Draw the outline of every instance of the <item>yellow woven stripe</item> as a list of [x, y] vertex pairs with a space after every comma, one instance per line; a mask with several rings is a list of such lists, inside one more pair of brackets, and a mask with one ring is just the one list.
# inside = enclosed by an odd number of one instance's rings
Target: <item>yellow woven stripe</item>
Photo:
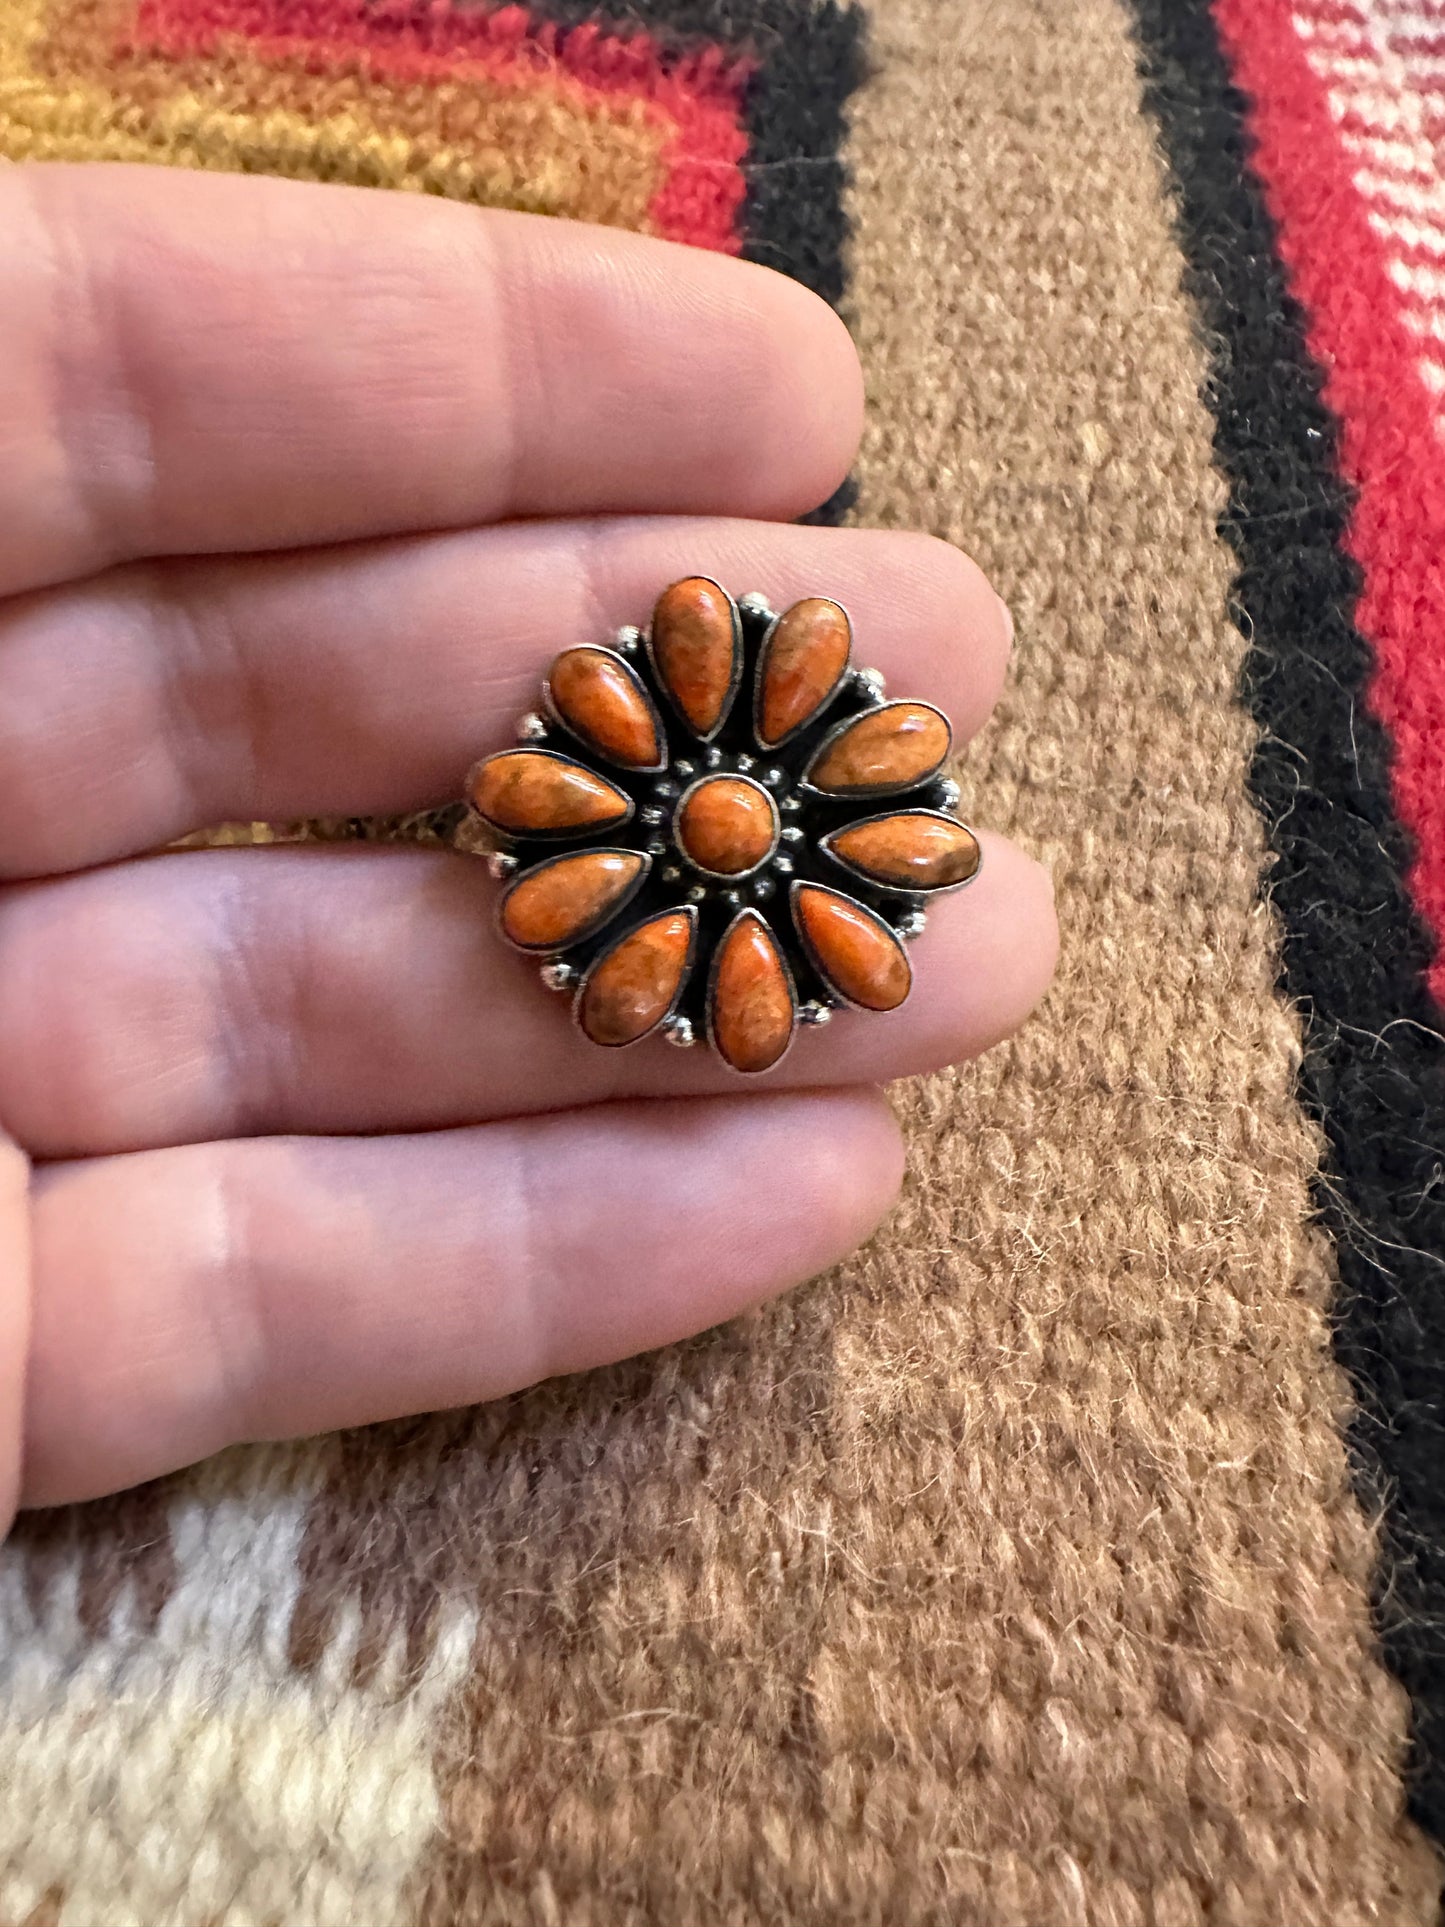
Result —
[[103, 75], [93, 21], [56, 20], [45, 0], [0, 0], [0, 157], [18, 159], [129, 160], [403, 189], [648, 231], [649, 207], [660, 183], [669, 125], [635, 99], [599, 102], [562, 75], [517, 88], [482, 77], [427, 87], [271, 65], [234, 46], [214, 61], [129, 60], [111, 79]]

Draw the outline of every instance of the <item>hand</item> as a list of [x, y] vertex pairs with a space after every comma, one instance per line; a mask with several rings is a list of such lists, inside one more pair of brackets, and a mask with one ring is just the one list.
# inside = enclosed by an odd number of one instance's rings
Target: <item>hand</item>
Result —
[[142, 853], [218, 820], [397, 812], [455, 797], [470, 761], [505, 742], [554, 652], [644, 617], [661, 585], [699, 570], [782, 604], [821, 591], [848, 603], [866, 654], [902, 690], [941, 702], [966, 740], [996, 700], [1009, 643], [1003, 609], [977, 569], [949, 546], [914, 535], [790, 527], [844, 477], [860, 431], [859, 369], [843, 327], [813, 296], [767, 270], [620, 233], [365, 191], [146, 170], [20, 167], [0, 176], [0, 1117], [16, 1149], [0, 1141], [0, 1510], [84, 1497], [149, 1477], [224, 1446], [471, 1401], [679, 1338], [826, 1267], [867, 1235], [895, 1194], [902, 1152], [877, 1081], [966, 1058], [1016, 1027], [1048, 982], [1056, 941], [1048, 880], [1021, 852], [992, 837], [978, 885], [939, 907], [917, 952], [919, 989], [895, 1019], [848, 1018], [807, 1038], [773, 1079], [748, 1087], [703, 1052], [596, 1050], [491, 933], [495, 888], [479, 861], [440, 851], [362, 846]]

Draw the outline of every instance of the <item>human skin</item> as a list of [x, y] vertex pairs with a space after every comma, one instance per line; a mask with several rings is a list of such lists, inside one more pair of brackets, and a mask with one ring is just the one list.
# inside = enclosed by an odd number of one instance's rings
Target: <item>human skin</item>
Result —
[[702, 1052], [595, 1050], [489, 933], [493, 887], [474, 858], [367, 846], [152, 852], [217, 820], [398, 812], [448, 799], [477, 755], [502, 745], [554, 653], [644, 617], [663, 584], [699, 571], [783, 605], [811, 593], [838, 597], [891, 685], [944, 706], [966, 741], [997, 699], [1011, 639], [1007, 615], [980, 571], [953, 547], [916, 534], [794, 527], [847, 473], [861, 428], [861, 373], [844, 328], [811, 294], [766, 269], [619, 232], [359, 190], [142, 169], [19, 166], [0, 173], [0, 1121], [0, 1512], [85, 1497], [150, 1477], [238, 1440], [280, 1437], [472, 1401], [680, 1338], [820, 1271], [868, 1236], [895, 1196], [903, 1153], [880, 1083], [972, 1056], [1016, 1028], [1048, 983], [1057, 941], [1048, 877], [1025, 854], [987, 832], [981, 878], [931, 917], [913, 997], [887, 1019], [847, 1016], [754, 1087]]

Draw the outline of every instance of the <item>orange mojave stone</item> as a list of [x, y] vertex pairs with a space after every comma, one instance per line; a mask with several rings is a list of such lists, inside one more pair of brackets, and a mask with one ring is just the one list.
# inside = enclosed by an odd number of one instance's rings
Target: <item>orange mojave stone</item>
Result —
[[779, 836], [775, 805], [760, 785], [745, 777], [720, 775], [704, 779], [686, 793], [677, 813], [676, 838], [685, 855], [705, 870], [728, 876], [741, 875], [759, 866], [772, 852]]
[[941, 814], [902, 812], [869, 819], [834, 833], [825, 840], [828, 849], [851, 868], [874, 882], [910, 890], [923, 891], [945, 889], [971, 879], [979, 867], [980, 851], [976, 838], [962, 823]]
[[650, 644], [657, 671], [682, 716], [699, 737], [712, 735], [725, 716], [736, 679], [740, 649], [735, 613], [731, 600], [717, 584], [705, 578], [687, 578], [665, 589], [654, 609]]
[[640, 853], [622, 850], [587, 851], [550, 859], [516, 879], [503, 899], [501, 920], [504, 935], [518, 947], [530, 950], [562, 949], [590, 934], [633, 893], [644, 877], [648, 863]]
[[684, 909], [662, 913], [628, 934], [593, 966], [586, 979], [579, 1002], [579, 1021], [586, 1037], [600, 1045], [615, 1047], [628, 1045], [647, 1035], [668, 1015], [678, 995], [688, 969], [695, 917]]
[[503, 751], [480, 762], [468, 777], [467, 794], [472, 805], [486, 821], [502, 831], [520, 835], [552, 835], [604, 828], [628, 819], [631, 799], [606, 779], [576, 763], [557, 756], [533, 750]]
[[947, 756], [952, 743], [949, 723], [939, 711], [923, 703], [899, 701], [866, 711], [823, 745], [804, 777], [817, 790], [836, 795], [910, 788], [935, 773]]
[[829, 983], [848, 1001], [874, 1012], [892, 1011], [904, 1002], [912, 985], [911, 966], [897, 937], [871, 912], [822, 886], [800, 885], [794, 892], [793, 909], [795, 921], [809, 954]]
[[657, 721], [648, 699], [630, 669], [609, 651], [586, 645], [565, 651], [555, 659], [547, 680], [552, 707], [566, 725], [613, 763], [632, 770], [657, 769], [664, 753]]
[[711, 994], [711, 1025], [714, 1043], [726, 1063], [742, 1073], [764, 1072], [779, 1060], [790, 1043], [796, 1012], [791, 984], [771, 929], [755, 911], [742, 911], [725, 934], [716, 953]]
[[852, 632], [846, 612], [834, 601], [810, 597], [791, 606], [780, 617], [770, 633], [761, 658], [757, 734], [762, 747], [773, 748], [812, 718], [832, 695], [849, 662]]

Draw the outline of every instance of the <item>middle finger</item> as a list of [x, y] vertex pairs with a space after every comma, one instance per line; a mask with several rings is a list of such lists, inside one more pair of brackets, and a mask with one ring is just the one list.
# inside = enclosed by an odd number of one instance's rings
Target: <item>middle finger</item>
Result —
[[619, 624], [644, 621], [660, 588], [683, 575], [710, 573], [736, 591], [761, 590], [779, 607], [803, 595], [828, 594], [851, 609], [859, 662], [875, 664], [906, 693], [941, 703], [965, 741], [985, 719], [998, 693], [1008, 649], [1007, 620], [980, 570], [952, 546], [918, 535], [708, 519], [620, 518], [528, 524], [274, 556], [178, 561], [119, 569], [85, 583], [0, 604], [0, 879], [50, 874], [145, 850], [216, 821], [400, 812], [455, 798], [471, 759], [505, 741], [554, 653], [571, 644], [604, 641]]

